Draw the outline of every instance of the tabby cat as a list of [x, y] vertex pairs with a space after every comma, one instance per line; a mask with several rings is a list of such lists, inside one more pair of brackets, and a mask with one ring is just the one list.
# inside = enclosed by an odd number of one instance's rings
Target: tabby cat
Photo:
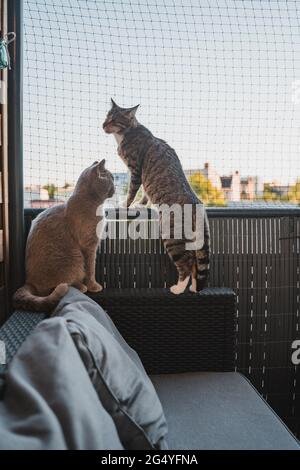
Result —
[[14, 295], [14, 307], [26, 310], [50, 312], [54, 309], [60, 299], [67, 291], [70, 284], [83, 292], [96, 292], [102, 290], [102, 286], [95, 281], [95, 261], [98, 238], [101, 234], [101, 225], [104, 225], [103, 214], [101, 206], [106, 199], [114, 194], [114, 186], [112, 174], [105, 168], [105, 159], [100, 162], [95, 162], [83, 171], [79, 178], [74, 191], [72, 195], [66, 203], [55, 206], [44, 211], [34, 220], [28, 238], [26, 248], [26, 283]]
[[[146, 128], [137, 121], [136, 116], [137, 106], [130, 108], [121, 108], [112, 100], [112, 106], [103, 124], [103, 128], [106, 133], [114, 135], [118, 144], [118, 154], [130, 170], [131, 176], [126, 205], [128, 207], [132, 204], [141, 185], [152, 204], [159, 205], [166, 204], [171, 207], [173, 204], [192, 205], [194, 213], [196, 208], [201, 202], [191, 188], [185, 176], [179, 159], [175, 151], [164, 141], [156, 137]], [[210, 243], [208, 220], [205, 210], [203, 210], [204, 242], [202, 248], [194, 250], [185, 249], [187, 240], [183, 237], [179, 239], [169, 238], [163, 240], [166, 250], [177, 268], [179, 276], [178, 283], [171, 287], [171, 293], [178, 294], [184, 292], [191, 278], [190, 291], [196, 292], [204, 288], [208, 276]], [[148, 199], [144, 195], [143, 202]], [[171, 229], [170, 234], [174, 233]]]

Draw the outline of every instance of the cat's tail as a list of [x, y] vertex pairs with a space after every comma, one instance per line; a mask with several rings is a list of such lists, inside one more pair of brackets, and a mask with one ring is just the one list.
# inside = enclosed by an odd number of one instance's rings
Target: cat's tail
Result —
[[210, 251], [210, 235], [208, 218], [205, 212], [204, 231], [204, 244], [201, 249], [196, 251], [196, 263], [195, 268], [196, 286], [197, 292], [201, 291], [207, 284], [209, 273]]
[[60, 299], [65, 295], [69, 288], [68, 284], [61, 283], [47, 296], [43, 297], [35, 295], [33, 292], [33, 288], [31, 285], [27, 284], [17, 290], [13, 297], [13, 304], [15, 308], [20, 309], [37, 312], [41, 312], [50, 313], [57, 305]]

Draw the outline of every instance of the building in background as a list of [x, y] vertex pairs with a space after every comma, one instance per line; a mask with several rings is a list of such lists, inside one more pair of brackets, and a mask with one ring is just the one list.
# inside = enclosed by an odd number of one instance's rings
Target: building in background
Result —
[[263, 198], [264, 186], [262, 181], [260, 177], [254, 176], [250, 176], [248, 177], [243, 177], [242, 176], [240, 186], [241, 184], [241, 200], [247, 200], [252, 201]]
[[274, 194], [279, 199], [286, 199], [288, 196], [290, 190], [290, 186], [288, 185], [281, 185], [279, 182], [275, 181], [273, 182], [264, 184], [264, 190], [265, 192], [268, 191]]
[[34, 201], [40, 201], [41, 205], [37, 207], [46, 207], [46, 205], [49, 200], [49, 196], [47, 190], [45, 189], [40, 185], [29, 185], [24, 187], [24, 206], [28, 208], [33, 208], [38, 206], [34, 205], [33, 204]]
[[210, 163], [206, 162], [203, 169], [199, 171], [208, 179], [217, 190], [221, 190], [222, 188], [221, 178], [217, 172]]
[[129, 177], [127, 172], [121, 172], [117, 173], [113, 173], [115, 189], [115, 193], [112, 198], [109, 199], [108, 202], [109, 205], [114, 207], [119, 206], [123, 203], [127, 193]]
[[[26, 185], [24, 192], [24, 204], [25, 208], [47, 208], [66, 201], [70, 197], [73, 192], [75, 187], [75, 183], [67, 183], [61, 187], [57, 187], [52, 182], [47, 185]], [[113, 197], [107, 201], [110, 206], [119, 206], [125, 199], [128, 186], [128, 173], [121, 172], [119, 173], [113, 173], [116, 191]], [[54, 194], [49, 195], [49, 188], [47, 191], [47, 187], [52, 189]]]
[[[289, 193], [290, 187], [286, 185], [282, 185], [278, 182], [267, 183], [263, 183], [260, 177], [256, 176], [250, 176], [242, 177], [238, 170], [230, 175], [222, 175], [221, 177], [211, 164], [205, 162], [204, 169], [192, 169], [184, 170], [186, 176], [189, 181], [191, 177], [197, 173], [201, 173], [212, 185], [218, 191], [224, 194], [225, 201], [229, 203], [243, 201], [247, 201], [252, 202], [264, 199], [268, 191], [272, 196], [271, 200], [281, 200], [286, 199]], [[49, 191], [45, 188], [55, 186], [51, 184], [45, 186], [39, 185], [29, 185], [25, 187], [24, 196], [24, 206], [30, 208], [46, 208], [66, 201], [74, 191], [74, 183], [66, 184], [62, 187], [55, 187], [55, 196], [49, 197]], [[108, 200], [108, 206], [118, 206], [122, 204], [126, 196], [129, 178], [127, 172], [120, 172], [118, 173], [113, 173], [116, 191], [113, 197]]]
[[240, 175], [238, 171], [235, 171], [232, 175], [228, 176], [222, 176], [220, 177], [221, 181], [221, 187], [225, 195], [225, 199], [229, 202], [234, 201], [240, 201], [241, 197], [241, 180]]
[[202, 169], [185, 170], [185, 174], [188, 180], [190, 180], [191, 176], [198, 172], [205, 176], [206, 179], [210, 181], [214, 188], [219, 191], [223, 191], [226, 202], [238, 202], [242, 200], [253, 201], [263, 198], [264, 189], [264, 185], [260, 177], [256, 176], [251, 176], [241, 177], [239, 170], [229, 175], [219, 175], [215, 168], [211, 164], [207, 162]]

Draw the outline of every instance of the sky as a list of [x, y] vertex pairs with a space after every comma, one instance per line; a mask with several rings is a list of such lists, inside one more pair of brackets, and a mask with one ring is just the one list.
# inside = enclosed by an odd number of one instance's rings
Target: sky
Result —
[[102, 123], [110, 106], [110, 96], [123, 107], [141, 104], [136, 118], [157, 136], [166, 140], [176, 151], [185, 169], [201, 168], [209, 161], [222, 176], [238, 170], [244, 175], [258, 175], [265, 181], [277, 180], [284, 184], [292, 183], [300, 173], [300, 37], [299, 24], [300, 2], [293, 0], [276, 1], [198, 0], [100, 0], [24, 0], [24, 160], [25, 184], [39, 184], [54, 183], [58, 185], [75, 181], [82, 169], [97, 159], [106, 158], [108, 168], [114, 172], [127, 170], [117, 155], [117, 147], [113, 137], [105, 134], [102, 129]]

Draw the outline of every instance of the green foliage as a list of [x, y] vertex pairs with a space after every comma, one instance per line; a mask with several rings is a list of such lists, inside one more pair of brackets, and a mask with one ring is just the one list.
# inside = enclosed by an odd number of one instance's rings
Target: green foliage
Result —
[[300, 202], [300, 179], [297, 179], [295, 185], [290, 186], [289, 191], [287, 197], [288, 202], [299, 204]]
[[282, 201], [283, 199], [281, 195], [276, 188], [274, 188], [270, 185], [269, 184], [265, 184], [263, 194], [262, 199], [267, 202], [271, 202]]
[[190, 184], [196, 194], [206, 206], [226, 206], [225, 195], [224, 197], [224, 192], [214, 187], [210, 180], [208, 180], [199, 170], [192, 175], [189, 179]]
[[287, 195], [282, 195], [277, 188], [272, 187], [272, 185], [266, 184], [264, 188], [263, 199], [264, 200], [268, 202], [270, 201], [275, 202], [287, 202], [296, 204], [300, 204], [300, 179], [297, 179], [297, 180], [295, 184], [290, 186], [289, 190]]
[[50, 200], [54, 199], [58, 188], [53, 184], [48, 184], [43, 187], [48, 193], [48, 195]]

